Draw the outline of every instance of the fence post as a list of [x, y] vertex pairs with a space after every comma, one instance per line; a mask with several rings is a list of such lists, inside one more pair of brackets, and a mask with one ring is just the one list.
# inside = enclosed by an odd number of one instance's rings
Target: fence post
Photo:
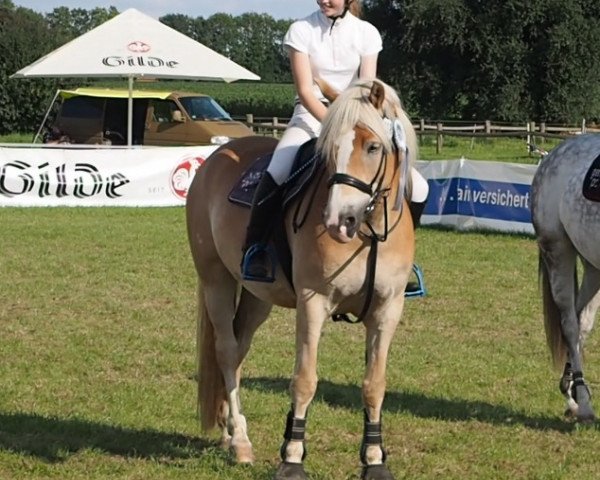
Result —
[[491, 132], [491, 121], [489, 120], [485, 120], [485, 132], [486, 134], [490, 134]]
[[540, 143], [543, 144], [545, 143], [545, 137], [546, 136], [542, 135], [546, 133], [546, 123], [544, 122], [540, 122], [540, 127], [539, 127], [541, 135], [542, 134]]
[[531, 138], [531, 142], [535, 144], [537, 141], [535, 135], [536, 129], [536, 125], [535, 121], [531, 121], [529, 122], [530, 128], [530, 130], [533, 134]]
[[423, 147], [424, 137], [425, 125], [425, 121], [422, 117], [419, 122], [419, 129], [421, 133], [421, 135], [419, 135], [419, 145]]
[[581, 133], [584, 134], [586, 133], [586, 119], [584, 118], [583, 117], [582, 122]]
[[254, 126], [253, 128], [254, 119], [253, 114], [246, 114], [246, 122], [253, 133], [254, 131]]
[[441, 132], [443, 131], [443, 127], [442, 123], [437, 123], [437, 133], [436, 148], [436, 152], [437, 154], [441, 153], [443, 145], [443, 136]]
[[[272, 121], [273, 123], [273, 127], [279, 126], [278, 117], [273, 117]], [[278, 138], [278, 130], [275, 128], [273, 128], [273, 136], [274, 138]]]

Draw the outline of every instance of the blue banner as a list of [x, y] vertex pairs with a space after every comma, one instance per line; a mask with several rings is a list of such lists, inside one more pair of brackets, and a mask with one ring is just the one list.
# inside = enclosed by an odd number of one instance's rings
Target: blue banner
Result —
[[427, 179], [430, 191], [422, 221], [423, 225], [433, 225], [437, 224], [462, 229], [487, 229], [503, 231], [533, 233], [533, 227], [531, 223], [530, 202], [531, 182], [537, 166], [533, 165], [460, 159], [423, 162], [417, 162], [417, 167], [421, 174]]

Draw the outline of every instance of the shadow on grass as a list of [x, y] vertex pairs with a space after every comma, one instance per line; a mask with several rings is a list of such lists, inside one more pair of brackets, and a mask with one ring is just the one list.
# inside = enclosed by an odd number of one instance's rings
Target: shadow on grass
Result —
[[199, 457], [205, 451], [209, 449], [219, 450], [216, 443], [202, 439], [174, 433], [168, 433], [152, 430], [136, 430], [82, 420], [50, 417], [27, 413], [0, 413], [0, 449], [36, 456], [50, 462], [61, 462], [80, 450], [87, 449], [99, 450], [110, 454], [138, 458], [149, 458], [166, 461]]
[[[543, 416], [531, 416], [504, 406], [495, 405], [485, 402], [427, 396], [419, 393], [387, 391], [383, 407], [384, 412], [401, 413], [408, 413], [416, 417], [436, 419], [447, 421], [464, 421], [473, 420], [496, 425], [507, 425], [518, 424], [536, 430], [552, 430], [560, 432], [571, 432], [576, 428], [576, 424], [564, 421], [557, 417]], [[326, 380], [320, 380], [315, 399], [331, 406], [353, 410], [362, 411], [363, 407], [360, 387], [355, 385], [342, 385], [333, 383]], [[287, 393], [290, 379], [278, 378], [255, 377], [243, 379], [241, 387], [260, 391], [268, 392]]]

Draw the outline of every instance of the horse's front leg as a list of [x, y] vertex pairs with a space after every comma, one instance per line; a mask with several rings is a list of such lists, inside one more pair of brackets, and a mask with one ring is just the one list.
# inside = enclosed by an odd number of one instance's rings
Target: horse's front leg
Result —
[[303, 463], [306, 453], [306, 449], [304, 440], [307, 412], [309, 406], [315, 394], [317, 386], [317, 360], [318, 346], [324, 321], [327, 315], [325, 306], [327, 302], [324, 298], [317, 296], [312, 292], [301, 292], [300, 300], [297, 307], [296, 328], [296, 356], [294, 372], [290, 385], [290, 390], [292, 405], [287, 417], [283, 443], [280, 450], [282, 462], [279, 466], [274, 480], [299, 480], [308, 478], [304, 470]]
[[381, 422], [381, 411], [386, 389], [386, 368], [389, 349], [391, 342], [402, 313], [405, 297], [401, 295], [394, 300], [386, 304], [385, 308], [376, 310], [365, 320], [366, 334], [366, 370], [363, 382], [364, 426], [364, 433], [361, 448], [360, 456], [363, 467], [361, 479], [374, 480], [393, 480], [393, 476], [385, 465], [386, 453], [383, 447], [383, 442]]

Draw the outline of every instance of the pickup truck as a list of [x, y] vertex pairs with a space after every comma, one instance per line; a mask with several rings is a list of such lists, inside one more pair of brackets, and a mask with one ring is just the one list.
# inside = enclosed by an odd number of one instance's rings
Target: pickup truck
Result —
[[[131, 94], [133, 101], [132, 130], [132, 145], [180, 146], [224, 144], [231, 139], [252, 135], [253, 131], [241, 122], [233, 120], [230, 116], [212, 97], [197, 93], [166, 91], [133, 90]], [[103, 144], [126, 145], [128, 101], [130, 93], [127, 89], [80, 88], [73, 90], [58, 90], [52, 109], [56, 112], [46, 116], [54, 120], [45, 123], [45, 129], [52, 134], [45, 136], [44, 141], [52, 141], [54, 136], [59, 135], [70, 143], [87, 144]]]

